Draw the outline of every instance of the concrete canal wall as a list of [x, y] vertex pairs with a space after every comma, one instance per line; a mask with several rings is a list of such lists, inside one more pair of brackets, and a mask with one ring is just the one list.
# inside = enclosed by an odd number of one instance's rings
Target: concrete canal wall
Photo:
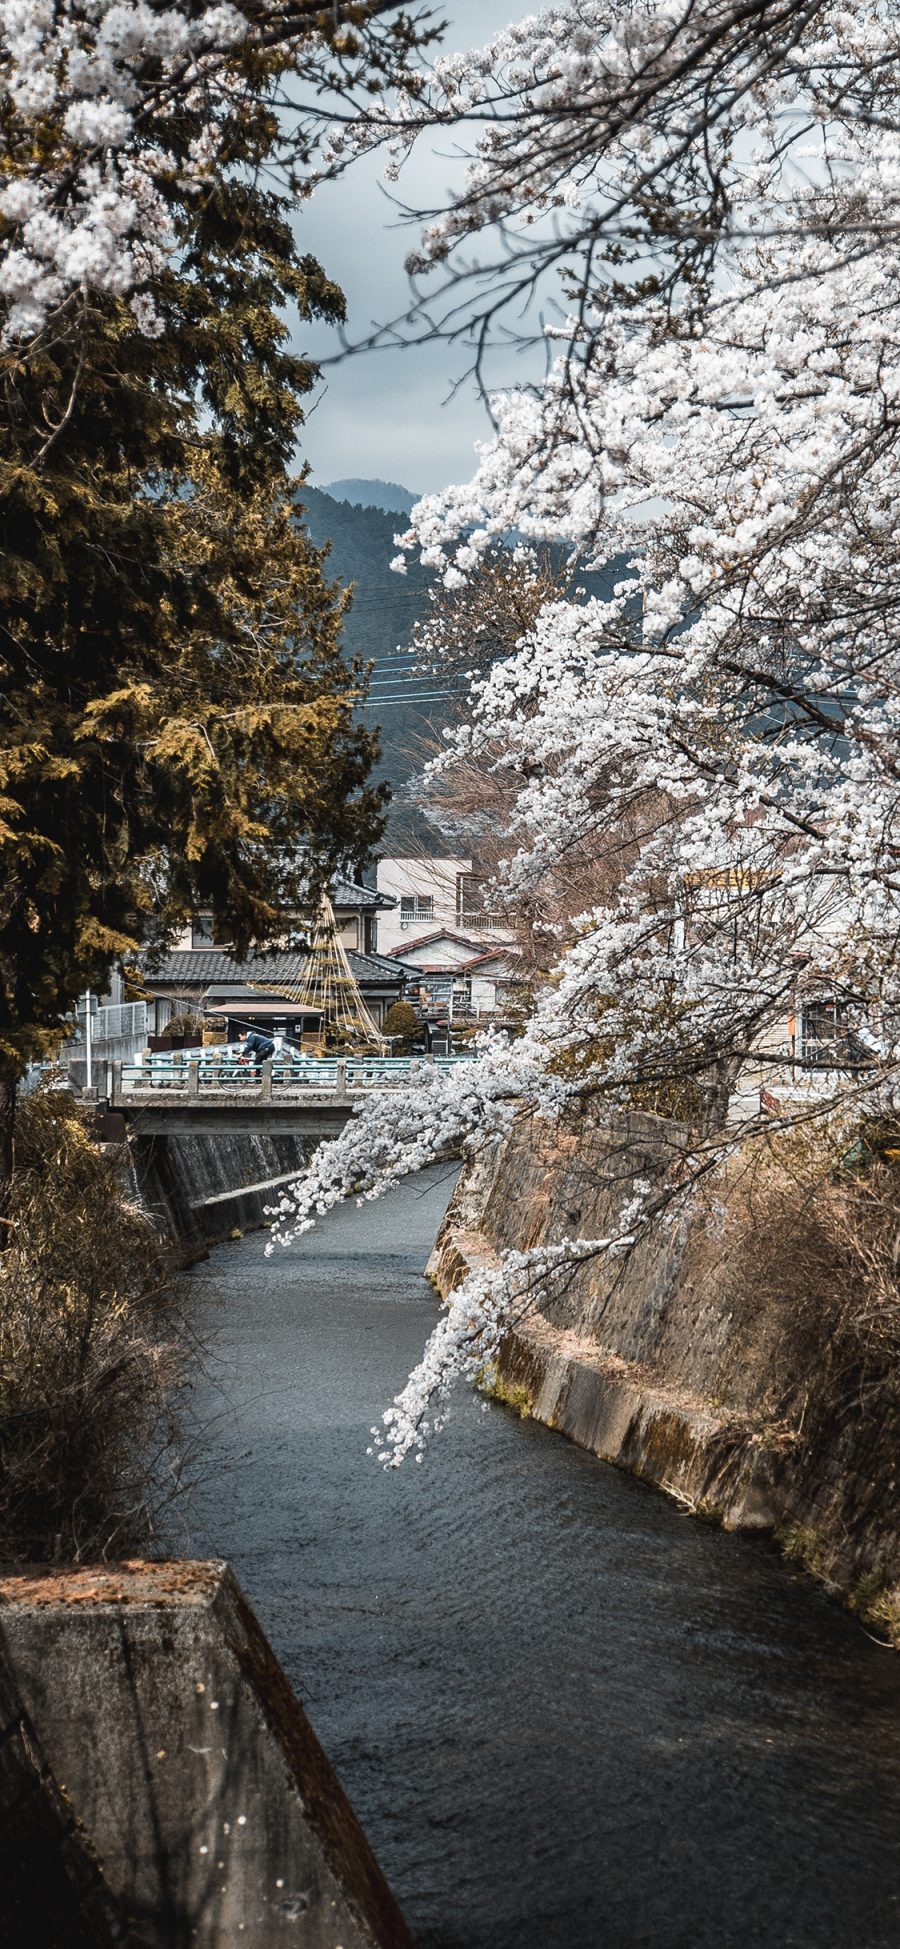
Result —
[[276, 1202], [284, 1183], [304, 1167], [313, 1144], [305, 1137], [261, 1132], [242, 1134], [163, 1136], [132, 1135], [128, 1144], [141, 1201], [158, 1226], [168, 1235], [184, 1265], [204, 1256], [208, 1247], [241, 1233], [266, 1226], [265, 1207]]
[[[735, 1529], [772, 1530], [792, 1554], [850, 1599], [886, 1636], [900, 1627], [900, 1404], [896, 1387], [867, 1388], [851, 1364], [838, 1382], [828, 1314], [794, 1293], [763, 1292], [736, 1251], [733, 1228], [714, 1220], [717, 1197], [726, 1217], [731, 1189], [726, 1181], [689, 1222], [666, 1229], [625, 1260], [596, 1259], [574, 1272], [563, 1294], [510, 1333], [499, 1362], [497, 1392], [597, 1455], [656, 1483], [691, 1509]], [[505, 1143], [461, 1178], [428, 1269], [445, 1295], [473, 1265], [493, 1262], [504, 1248], [523, 1249], [572, 1237], [600, 1238], [616, 1227], [636, 1179], [659, 1181], [687, 1141], [682, 1127], [637, 1113], [613, 1127], [565, 1131], [523, 1120]]]
[[13, 1573], [0, 1578], [0, 1782], [4, 1867], [0, 1882], [0, 1938], [8, 1949], [68, 1949], [118, 1942], [155, 1949], [277, 1949], [302, 1942], [304, 1949], [412, 1949], [411, 1937], [348, 1802], [233, 1575], [223, 1563], [169, 1562]]

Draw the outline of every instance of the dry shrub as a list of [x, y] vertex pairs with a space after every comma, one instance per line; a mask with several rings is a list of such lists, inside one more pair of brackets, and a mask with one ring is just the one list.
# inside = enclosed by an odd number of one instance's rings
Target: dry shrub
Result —
[[98, 1149], [70, 1095], [42, 1093], [25, 1100], [19, 1110], [9, 1242], [0, 1255], [0, 1557], [30, 1561], [89, 1560], [151, 1549], [162, 1509], [171, 1497], [176, 1476], [176, 1405], [185, 1377], [185, 1337], [163, 1251], [129, 1191], [121, 1152]]
[[878, 1133], [859, 1146], [863, 1156], [844, 1167], [841, 1184], [832, 1188], [826, 1204], [823, 1226], [835, 1249], [845, 1294], [841, 1329], [849, 1345], [856, 1350], [864, 1375], [900, 1394], [900, 1147], [900, 1133]]
[[744, 1176], [738, 1257], [741, 1281], [780, 1316], [783, 1368], [796, 1376], [798, 1398], [813, 1371], [820, 1389], [826, 1379], [835, 1411], [878, 1395], [886, 1402], [900, 1400], [900, 1132], [868, 1128], [834, 1138], [821, 1131], [776, 1136]]
[[788, 1456], [786, 1515], [776, 1535], [785, 1552], [845, 1596], [850, 1606], [882, 1641], [900, 1646], [900, 1536], [897, 1519], [896, 1470], [900, 1420], [900, 1131], [868, 1128], [835, 1133], [821, 1126], [773, 1136], [765, 1145], [734, 1160], [723, 1195], [727, 1213], [719, 1248], [723, 1294], [743, 1358], [736, 1378], [761, 1376], [765, 1393], [752, 1404], [766, 1413], [769, 1439], [783, 1441]]

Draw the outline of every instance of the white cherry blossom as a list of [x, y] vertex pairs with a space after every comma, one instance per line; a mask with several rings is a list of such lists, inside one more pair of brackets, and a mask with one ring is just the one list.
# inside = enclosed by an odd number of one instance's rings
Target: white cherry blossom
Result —
[[[804, 999], [838, 998], [853, 1039], [791, 1112], [833, 1131], [900, 1112], [900, 94], [900, 25], [892, 9], [857, 5], [694, 5], [571, 0], [516, 23], [484, 50], [438, 63], [430, 86], [381, 116], [397, 162], [423, 129], [466, 115], [477, 131], [466, 187], [449, 210], [430, 219], [414, 267], [443, 290], [447, 322], [565, 268], [570, 308], [547, 327], [548, 378], [493, 398], [495, 434], [481, 446], [472, 480], [419, 503], [404, 541], [453, 588], [500, 538], [554, 539], [595, 567], [623, 554], [631, 569], [608, 601], [551, 601], [511, 655], [474, 682], [471, 716], [436, 763], [497, 766], [515, 789], [503, 893], [535, 903], [575, 847], [594, 847], [610, 892], [559, 939], [559, 963], [520, 1040], [435, 1084], [422, 1119], [408, 1102], [395, 1151], [374, 1107], [320, 1154], [293, 1197], [304, 1225], [323, 1183], [329, 1200], [358, 1173], [372, 1193], [444, 1148], [494, 1141], [500, 1105], [540, 1116], [678, 1105], [695, 1130], [672, 1180], [644, 1194], [609, 1238], [570, 1241], [562, 1259], [619, 1249], [673, 1212], [742, 1135], [725, 1108], [744, 1065], [785, 1076], [787, 1019]], [[388, 1413], [384, 1460], [415, 1450], [455, 1371], [471, 1375], [556, 1272], [540, 1252], [468, 1279], [437, 1328], [424, 1362]], [[483, 271], [468, 269], [459, 253], [480, 237]], [[371, 139], [372, 121], [336, 139], [347, 148]]]

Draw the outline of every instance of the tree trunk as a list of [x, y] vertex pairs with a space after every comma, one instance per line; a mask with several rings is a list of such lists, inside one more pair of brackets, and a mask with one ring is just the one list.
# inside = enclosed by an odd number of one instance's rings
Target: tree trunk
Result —
[[726, 1125], [731, 1095], [736, 1085], [741, 1067], [741, 1060], [725, 1058], [718, 1061], [712, 1066], [710, 1083], [707, 1087], [707, 1105], [703, 1125], [704, 1135], [718, 1135]]
[[14, 1134], [17, 1100], [18, 1073], [13, 1069], [0, 1064], [0, 1250], [9, 1240], [9, 1216], [13, 1163]]

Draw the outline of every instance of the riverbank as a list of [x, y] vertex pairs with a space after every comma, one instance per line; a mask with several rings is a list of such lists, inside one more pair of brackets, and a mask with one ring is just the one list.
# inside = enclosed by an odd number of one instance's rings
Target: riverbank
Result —
[[900, 1895], [896, 1835], [900, 1812], [900, 1667], [759, 1538], [727, 1537], [540, 1426], [459, 1392], [449, 1423], [418, 1466], [386, 1474], [367, 1453], [372, 1425], [403, 1383], [438, 1315], [423, 1269], [451, 1188], [450, 1175], [435, 1169], [374, 1204], [341, 1206], [287, 1252], [265, 1260], [259, 1237], [227, 1244], [185, 1276], [182, 1290], [207, 1351], [195, 1405], [207, 1429], [204, 1475], [178, 1546], [230, 1558], [392, 1885], [419, 1949], [741, 1949], [893, 1948]]
[[[734, 1238], [726, 1226], [713, 1235], [704, 1214], [642, 1249], [610, 1276], [596, 1263], [576, 1273], [548, 1317], [536, 1313], [507, 1337], [492, 1382], [497, 1395], [586, 1449], [668, 1492], [685, 1509], [734, 1530], [765, 1531], [863, 1618], [878, 1636], [900, 1643], [900, 1502], [897, 1460], [900, 1426], [897, 1402], [848, 1383], [838, 1395], [825, 1320], [786, 1292], [781, 1305], [766, 1298], [734, 1255]], [[636, 1115], [615, 1131], [552, 1132], [526, 1122], [460, 1182], [429, 1263], [429, 1275], [445, 1297], [473, 1266], [491, 1263], [504, 1248], [522, 1249], [575, 1236], [604, 1236], [635, 1179], [659, 1174], [684, 1137], [678, 1126]]]

